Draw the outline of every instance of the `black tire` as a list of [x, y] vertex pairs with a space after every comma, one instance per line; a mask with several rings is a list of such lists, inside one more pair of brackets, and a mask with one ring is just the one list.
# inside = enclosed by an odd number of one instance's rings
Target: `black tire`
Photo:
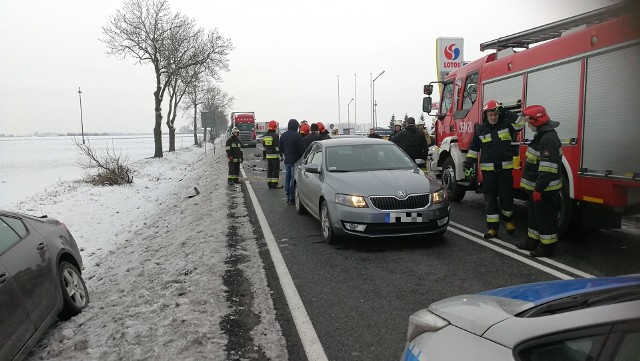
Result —
[[559, 192], [558, 211], [558, 236], [563, 236], [576, 225], [576, 218], [573, 211], [574, 206], [573, 201], [570, 197], [569, 188], [569, 183], [568, 178], [563, 171], [562, 178], [562, 187]]
[[307, 214], [307, 211], [305, 207], [301, 202], [297, 185], [295, 183], [294, 188], [295, 199], [294, 199], [296, 211], [298, 215], [303, 215]]
[[329, 211], [325, 200], [321, 203], [320, 216], [321, 229], [324, 241], [329, 244], [337, 244], [338, 240], [336, 235], [331, 224]]
[[467, 189], [463, 186], [458, 183], [456, 177], [456, 167], [454, 162], [451, 157], [447, 157], [443, 163], [442, 168], [442, 182], [448, 194], [449, 200], [455, 202], [460, 202], [464, 197]]
[[63, 302], [63, 308], [57, 317], [62, 320], [66, 320], [82, 312], [82, 311], [89, 303], [89, 293], [78, 269], [72, 264], [66, 261], [62, 261], [58, 267], [58, 278], [60, 283]]

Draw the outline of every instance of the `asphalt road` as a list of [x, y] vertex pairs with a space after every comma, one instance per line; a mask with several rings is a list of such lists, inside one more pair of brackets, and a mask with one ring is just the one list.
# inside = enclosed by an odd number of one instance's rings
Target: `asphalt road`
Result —
[[[288, 206], [283, 189], [275, 190], [267, 189], [265, 163], [245, 149], [245, 172], [254, 190], [311, 321], [329, 360], [398, 360], [404, 348], [408, 316], [433, 302], [451, 296], [517, 284], [558, 279], [556, 275], [524, 263], [519, 258], [533, 259], [508, 247], [526, 236], [526, 205], [518, 202], [515, 211], [517, 234], [509, 237], [503, 230], [499, 236], [503, 242], [483, 242], [478, 234], [485, 231], [484, 201], [481, 194], [469, 193], [461, 203], [452, 204], [450, 229], [442, 239], [416, 238], [365, 240], [347, 240], [336, 246], [325, 244], [322, 239], [319, 221], [309, 215], [297, 216], [294, 206]], [[631, 219], [624, 230], [591, 232], [587, 234], [576, 233], [560, 242], [554, 261], [596, 276], [640, 273], [638, 230], [636, 219]], [[278, 281], [274, 271], [267, 269], [268, 277], [280, 323], [287, 341], [290, 360], [305, 360], [304, 352], [281, 291], [277, 290]], [[541, 261], [533, 261], [545, 268], [571, 277], [581, 276], [560, 266]], [[263, 252], [263, 258], [267, 258], [269, 253]], [[261, 149], [256, 149], [255, 154], [261, 154]], [[264, 262], [270, 268], [270, 259]], [[250, 199], [245, 196], [249, 208]]]

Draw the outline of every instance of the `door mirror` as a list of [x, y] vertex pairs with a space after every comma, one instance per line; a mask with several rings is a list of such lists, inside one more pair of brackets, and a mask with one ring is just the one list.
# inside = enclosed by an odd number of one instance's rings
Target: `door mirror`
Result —
[[304, 170], [309, 173], [313, 173], [318, 174], [320, 173], [320, 166], [317, 164], [307, 164], [305, 165], [304, 166]]
[[429, 96], [423, 98], [423, 112], [427, 113], [428, 114], [431, 112], [432, 108], [432, 98]]
[[433, 91], [433, 85], [431, 84], [427, 84], [429, 85], [424, 85], [424, 89], [423, 90], [424, 94], [428, 96], [432, 95]]

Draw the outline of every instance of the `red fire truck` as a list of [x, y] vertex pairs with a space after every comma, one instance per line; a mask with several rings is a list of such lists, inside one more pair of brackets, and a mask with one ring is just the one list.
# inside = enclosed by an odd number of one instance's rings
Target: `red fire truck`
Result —
[[[560, 122], [558, 133], [563, 145], [563, 183], [559, 216], [560, 233], [564, 233], [573, 225], [589, 228], [620, 228], [622, 215], [638, 213], [640, 209], [640, 153], [636, 147], [640, 142], [640, 100], [637, 95], [640, 84], [640, 42], [639, 29], [623, 4], [617, 4], [480, 44], [480, 51], [494, 49], [493, 53], [464, 65], [450, 72], [444, 80], [425, 85], [424, 112], [431, 113], [433, 83], [441, 83], [441, 96], [436, 125], [436, 143], [438, 147], [432, 165], [442, 178], [452, 200], [461, 201], [467, 190], [481, 188], [465, 183], [462, 165], [472, 139], [475, 125], [482, 122], [482, 105], [493, 98], [517, 113], [527, 105], [538, 104], [545, 106], [552, 119]], [[526, 128], [512, 135], [514, 152], [514, 188], [518, 189], [522, 172], [520, 160], [534, 134]]]

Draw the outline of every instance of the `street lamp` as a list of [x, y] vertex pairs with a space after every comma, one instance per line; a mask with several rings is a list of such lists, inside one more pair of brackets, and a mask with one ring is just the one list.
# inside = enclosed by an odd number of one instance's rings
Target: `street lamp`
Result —
[[373, 127], [377, 129], [377, 120], [375, 117], [376, 106], [375, 97], [375, 82], [379, 77], [385, 73], [384, 69], [380, 74], [373, 79], [371, 83], [372, 89], [372, 107], [373, 105], [372, 113], [372, 117]]
[[351, 127], [350, 129], [350, 104], [353, 102], [355, 98], [353, 98], [349, 101], [348, 106], [348, 125], [347, 129], [349, 129], [349, 133], [347, 134], [351, 134], [350, 131]]
[[80, 87], [79, 86], [78, 92], [79, 96], [80, 108], [81, 124], [82, 140], [83, 146], [85, 143], [83, 126], [82, 110], [81, 93]]

